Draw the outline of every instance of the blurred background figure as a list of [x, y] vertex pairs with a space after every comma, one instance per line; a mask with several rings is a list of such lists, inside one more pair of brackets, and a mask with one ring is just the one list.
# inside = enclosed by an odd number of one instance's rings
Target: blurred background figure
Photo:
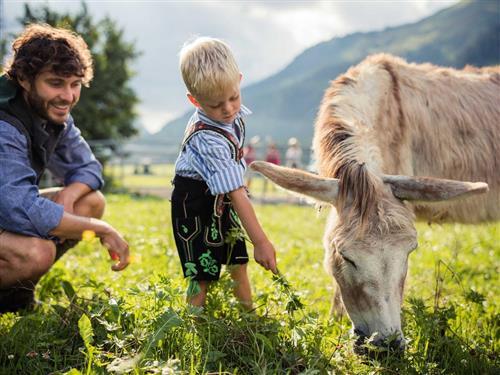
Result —
[[281, 158], [280, 153], [275, 143], [271, 141], [268, 145], [266, 156], [266, 161], [273, 164], [280, 165], [281, 163]]
[[286, 162], [285, 163], [286, 166], [292, 168], [301, 168], [302, 164], [302, 150], [298, 141], [296, 137], [291, 137], [288, 141], [288, 148], [285, 155]]
[[[248, 167], [251, 163], [256, 160], [256, 149], [258, 144], [260, 140], [260, 136], [255, 136], [250, 139], [249, 144], [244, 147], [244, 153], [243, 157]], [[245, 175], [246, 181], [245, 179], [245, 184], [248, 190], [250, 188], [253, 177], [256, 175], [250, 168], [247, 168]]]
[[[281, 163], [281, 156], [279, 151], [276, 145], [272, 140], [268, 144], [265, 161], [276, 165], [280, 165]], [[266, 177], [263, 180], [263, 184], [262, 197], [264, 198], [266, 194], [269, 181]], [[273, 183], [270, 184], [270, 189], [274, 191], [275, 187]]]

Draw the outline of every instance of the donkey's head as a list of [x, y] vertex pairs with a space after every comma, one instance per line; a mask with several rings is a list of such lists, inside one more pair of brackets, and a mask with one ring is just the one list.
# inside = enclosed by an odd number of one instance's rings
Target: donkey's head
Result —
[[375, 345], [387, 345], [387, 339], [391, 337], [391, 347], [402, 348], [404, 344], [400, 315], [404, 286], [408, 265], [408, 254], [417, 247], [417, 235], [413, 222], [414, 216], [410, 208], [405, 205], [404, 200], [429, 200], [434, 201], [445, 200], [473, 193], [480, 193], [487, 190], [487, 184], [436, 179], [399, 176], [379, 176], [370, 175], [363, 166], [357, 166], [358, 170], [343, 179], [326, 178], [295, 169], [284, 168], [263, 162], [255, 162], [250, 166], [284, 188], [332, 205], [336, 208], [329, 218], [324, 237], [325, 255], [325, 264], [327, 271], [333, 275], [340, 288], [343, 303], [361, 343], [365, 338], [371, 337]]
[[373, 211], [368, 211], [365, 218], [356, 214], [356, 209], [351, 201], [344, 206], [331, 211], [324, 237], [325, 257], [325, 268], [336, 280], [343, 304], [353, 324], [354, 333], [358, 336], [357, 344], [362, 344], [369, 336], [375, 345], [389, 345], [396, 350], [404, 347], [404, 340], [401, 328], [400, 312], [408, 266], [408, 256], [417, 246], [417, 235], [413, 222], [413, 213], [399, 200], [395, 198], [387, 187], [373, 197]]

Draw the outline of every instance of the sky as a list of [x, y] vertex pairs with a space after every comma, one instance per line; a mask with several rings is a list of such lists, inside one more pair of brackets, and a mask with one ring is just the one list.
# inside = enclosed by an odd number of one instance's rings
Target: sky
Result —
[[[226, 41], [233, 50], [243, 75], [242, 87], [249, 85], [272, 75], [285, 67], [304, 50], [320, 42], [360, 31], [375, 31], [417, 21], [454, 4], [458, 0], [421, 0], [417, 1], [403, 0], [317, 0], [301, 1], [297, 0], [265, 1], [260, 0], [192, 1], [168, 1], [164, 0], [136, 1], [123, 0], [117, 1], [85, 1], [96, 21], [108, 16], [124, 31], [124, 39], [135, 44], [136, 49], [142, 53], [131, 66], [136, 73], [130, 84], [140, 99], [138, 107], [138, 125], [154, 133], [169, 121], [183, 114], [191, 106], [186, 98], [186, 90], [180, 76], [178, 65], [178, 53], [185, 41], [197, 35], [216, 37]], [[34, 7], [46, 5], [56, 11], [76, 13], [80, 8], [80, 2], [67, 0], [25, 1], [3, 0], [4, 32], [17, 32], [21, 29], [17, 20], [23, 13], [23, 4], [27, 2]]]

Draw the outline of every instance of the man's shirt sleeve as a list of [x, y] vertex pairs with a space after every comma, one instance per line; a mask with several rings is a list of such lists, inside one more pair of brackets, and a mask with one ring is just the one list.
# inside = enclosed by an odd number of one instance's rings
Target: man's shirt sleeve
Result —
[[186, 147], [187, 156], [188, 160], [193, 167], [200, 175], [207, 184], [210, 190], [213, 195], [227, 193], [237, 189], [244, 185], [244, 166], [240, 163], [236, 162], [232, 157], [230, 148], [226, 141], [220, 136], [201, 132], [192, 137]]
[[102, 176], [102, 166], [96, 159], [87, 143], [83, 138], [80, 131], [75, 125], [71, 115], [67, 122], [67, 126], [55, 150], [48, 163], [48, 169], [58, 178], [62, 179], [66, 186], [72, 183], [77, 182], [84, 183], [94, 190], [98, 190], [103, 186], [104, 182]]
[[60, 224], [64, 211], [63, 206], [39, 196], [38, 186], [36, 184], [36, 173], [31, 167], [28, 156], [27, 141], [14, 127], [0, 120], [0, 228], [15, 233], [44, 238], [50, 238], [49, 232]]

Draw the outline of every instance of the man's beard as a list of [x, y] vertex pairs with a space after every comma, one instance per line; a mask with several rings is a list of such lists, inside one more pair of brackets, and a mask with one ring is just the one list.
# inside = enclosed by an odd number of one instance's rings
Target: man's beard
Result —
[[53, 100], [49, 101], [44, 101], [44, 99], [37, 94], [36, 90], [32, 90], [28, 92], [27, 99], [30, 106], [37, 115], [42, 118], [50, 122], [57, 123], [61, 125], [66, 121], [61, 122], [57, 121], [49, 117], [48, 110], [49, 105], [66, 105], [70, 105], [70, 112], [73, 107], [75, 103], [70, 103], [67, 101], [57, 101]]

